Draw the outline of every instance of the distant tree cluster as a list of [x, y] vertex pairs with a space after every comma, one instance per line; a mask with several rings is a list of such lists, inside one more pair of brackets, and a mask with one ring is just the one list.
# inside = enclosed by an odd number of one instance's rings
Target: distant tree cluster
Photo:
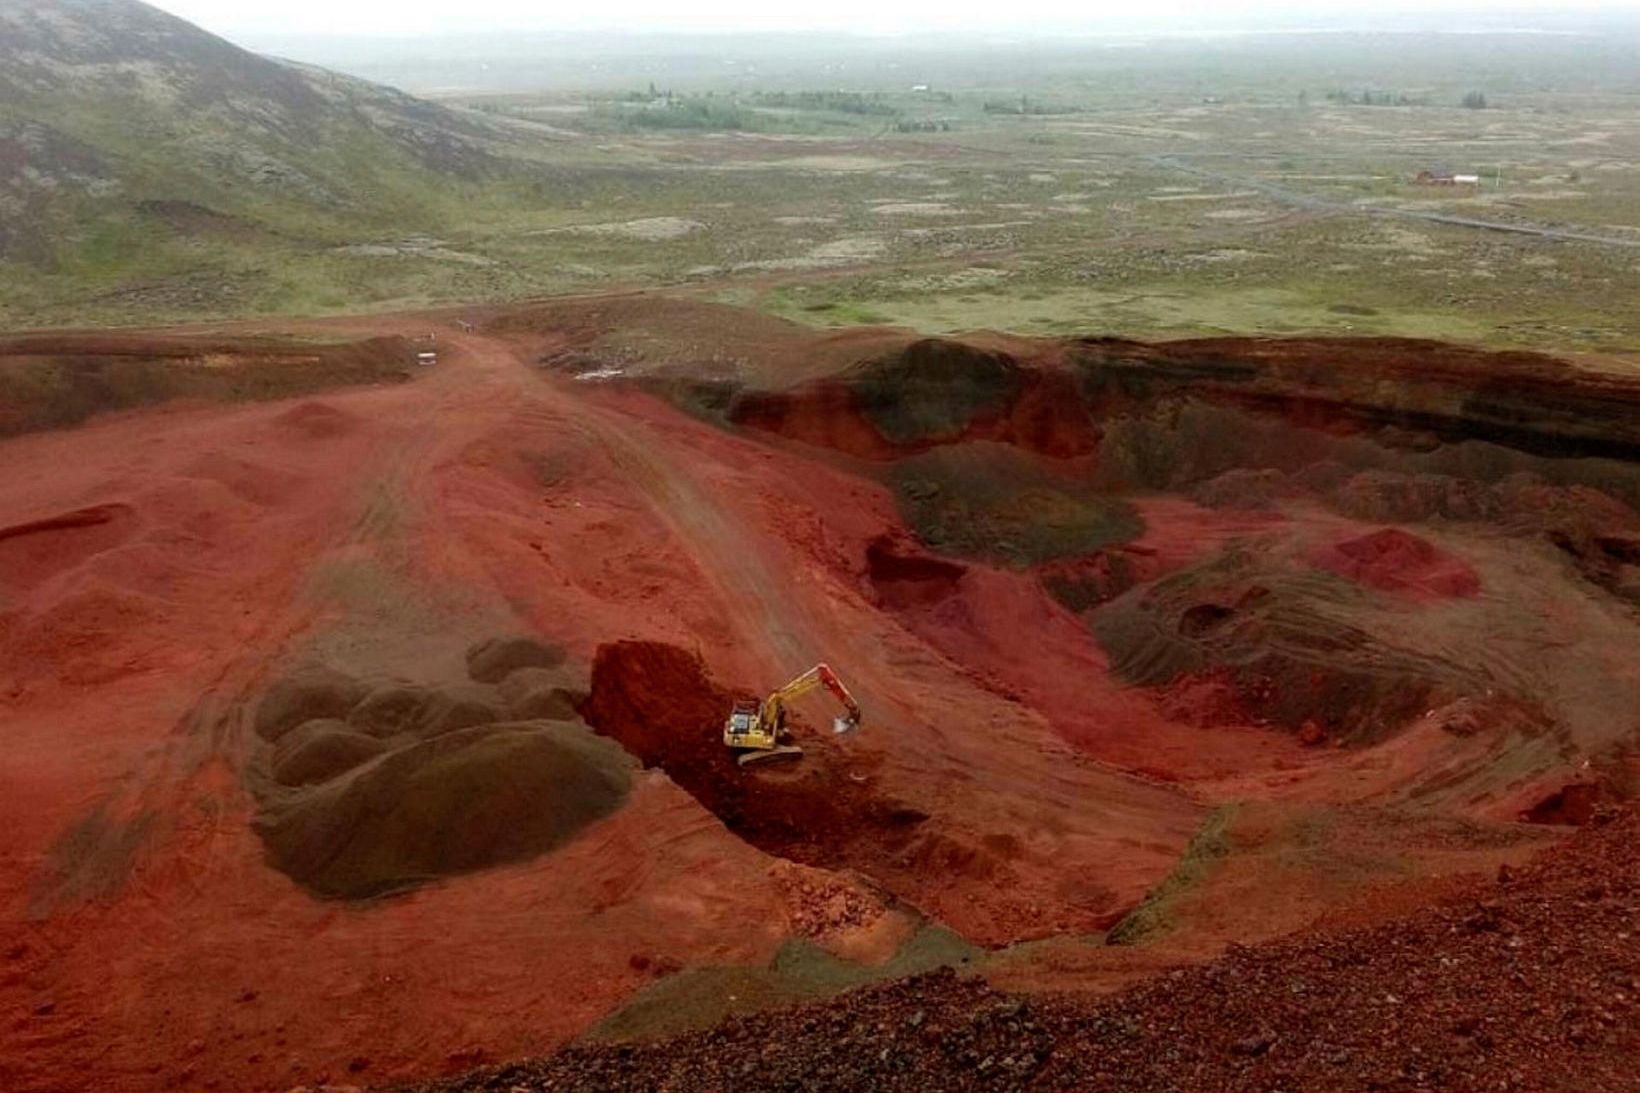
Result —
[[996, 99], [986, 100], [983, 104], [984, 112], [990, 114], [1028, 116], [1060, 115], [1078, 113], [1074, 108], [1033, 101], [1027, 96], [1022, 95], [1017, 99]]
[[1414, 99], [1400, 92], [1365, 89], [1357, 90], [1335, 89], [1326, 93], [1326, 98], [1333, 102], [1348, 105], [1377, 106], [1399, 106], [1422, 105], [1422, 101]]
[[624, 101], [656, 101], [665, 105], [607, 109], [596, 111], [600, 116], [622, 127], [632, 129], [734, 131], [756, 129], [756, 114], [729, 100], [718, 100], [709, 94], [702, 97], [671, 97], [653, 100], [633, 100], [629, 98]]
[[1482, 91], [1473, 90], [1466, 93], [1461, 100], [1461, 105], [1466, 108], [1478, 110], [1488, 108], [1488, 101], [1486, 96]]
[[[646, 90], [630, 90], [593, 105], [593, 114], [607, 125], [628, 130], [793, 131], [820, 131], [826, 126], [846, 125], [838, 118], [825, 119], [826, 113], [893, 119], [895, 127], [903, 132], [929, 132], [950, 130], [950, 122], [909, 120], [890, 97], [881, 92], [825, 91], [766, 91], [720, 96], [711, 91], [695, 94], [678, 94], [650, 83]], [[779, 116], [777, 110], [792, 111], [791, 115]]]
[[867, 94], [840, 90], [836, 91], [788, 91], [758, 92], [752, 99], [758, 106], [817, 111], [830, 111], [865, 116], [895, 116], [900, 112], [879, 93]]

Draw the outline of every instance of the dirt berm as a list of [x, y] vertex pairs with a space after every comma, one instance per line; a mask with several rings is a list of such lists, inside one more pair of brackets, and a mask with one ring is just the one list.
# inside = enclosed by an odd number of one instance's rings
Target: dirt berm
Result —
[[1096, 448], [1099, 433], [1079, 397], [1070, 372], [1022, 363], [1009, 353], [933, 337], [862, 362], [836, 375], [785, 391], [744, 391], [731, 402], [729, 416], [738, 425], [772, 432], [868, 458], [889, 458], [968, 440], [996, 440], [1061, 458], [1084, 455]]
[[310, 343], [272, 339], [214, 339], [107, 334], [34, 336], [0, 339], [0, 436], [77, 424], [98, 413], [185, 398], [230, 401], [282, 398], [350, 385], [400, 381], [408, 377], [414, 354], [407, 338], [383, 337], [346, 342]]
[[1246, 467], [1293, 473], [1329, 461], [1353, 471], [1380, 470], [1457, 476], [1495, 483], [1517, 472], [1534, 472], [1551, 482], [1592, 486], [1631, 500], [1640, 497], [1640, 482], [1631, 465], [1640, 458], [1640, 427], [1632, 414], [1640, 383], [1631, 377], [1587, 371], [1547, 355], [1489, 351], [1407, 339], [1288, 339], [1229, 338], [1152, 344], [1106, 339], [1021, 344], [1017, 355], [932, 338], [793, 387], [739, 390], [729, 412], [734, 424], [873, 459], [894, 459], [936, 447], [989, 439], [1055, 459], [1088, 458], [1079, 470], [1107, 489], [1178, 489]]

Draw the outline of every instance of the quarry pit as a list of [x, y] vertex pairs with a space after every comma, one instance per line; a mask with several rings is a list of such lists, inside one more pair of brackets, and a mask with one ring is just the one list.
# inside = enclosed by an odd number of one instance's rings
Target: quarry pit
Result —
[[[0, 1084], [27, 1089], [70, 1067], [123, 1087], [206, 1078], [233, 1088], [421, 1077], [550, 1050], [609, 1022], [641, 1033], [701, 1026], [725, 1013], [691, 986], [713, 975], [747, 982], [744, 1009], [894, 974], [935, 949], [1008, 990], [1104, 992], [1347, 912], [1370, 922], [1432, 900], [1452, 876], [1509, 867], [1640, 787], [1640, 381], [1539, 355], [1385, 339], [927, 339], [885, 327], [823, 334], [708, 304], [630, 296], [578, 304], [292, 324], [313, 352], [232, 333], [57, 336], [0, 343], [0, 383], [48, 360], [51, 385], [14, 391], [0, 454], [12, 483], [0, 510], [0, 690], [7, 702], [9, 852], [5, 1004], [70, 1032], [32, 1037]], [[727, 709], [823, 659], [844, 675], [868, 715], [860, 733], [831, 739], [820, 705], [794, 708], [799, 762], [743, 770], [720, 740]], [[639, 322], [656, 332], [649, 352], [605, 368], [610, 334]], [[403, 358], [426, 327], [439, 330], [439, 366], [408, 380]], [[150, 384], [163, 357], [194, 378]], [[71, 1030], [98, 1027], [97, 1055]]]

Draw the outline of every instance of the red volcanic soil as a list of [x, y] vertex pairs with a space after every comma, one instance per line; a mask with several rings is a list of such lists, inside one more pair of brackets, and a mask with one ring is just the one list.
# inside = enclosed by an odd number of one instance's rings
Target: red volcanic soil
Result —
[[[491, 318], [479, 332], [438, 325], [440, 365], [411, 382], [321, 391], [305, 358], [290, 390], [263, 378], [182, 393], [258, 403], [171, 403], [0, 440], [0, 864], [0, 1089], [266, 1089], [418, 1079], [555, 1050], [636, 1000], [664, 1010], [717, 975], [780, 974], [811, 995], [886, 973], [930, 944], [949, 944], [1017, 985], [1101, 989], [1218, 952], [1226, 937], [1264, 937], [1293, 888], [1290, 866], [1323, 852], [1310, 809], [1339, 802], [1382, 811], [1371, 853], [1338, 850], [1306, 908], [1399, 884], [1378, 906], [1418, 906], [1442, 877], [1513, 852], [1520, 813], [1552, 825], [1587, 820], [1583, 790], [1537, 806], [1574, 781], [1613, 801], [1632, 792], [1636, 666], [1627, 593], [1640, 557], [1620, 445], [1571, 413], [1516, 446], [1456, 436], [1476, 361], [1444, 359], [1427, 413], [1325, 403], [1321, 368], [1251, 383], [1224, 360], [1236, 347], [920, 343], [891, 331], [827, 338], [710, 309], [635, 299]], [[761, 694], [822, 659], [836, 667], [866, 712], [860, 732], [832, 739], [823, 694], [792, 707], [804, 760], [743, 771], [721, 745], [721, 720], [735, 696]], [[713, 329], [754, 364], [733, 375], [692, 359], [601, 357], [607, 332], [640, 321], [694, 348]], [[383, 353], [440, 321], [416, 316], [306, 324], [303, 333], [366, 339], [355, 381], [386, 379]], [[1293, 822], [1263, 857], [1210, 839], [1220, 804], [1258, 799]], [[1300, 739], [1309, 695], [1333, 712], [1393, 710], [1398, 721]], [[1397, 841], [1433, 815], [1454, 826], [1411, 870]], [[1157, 945], [1104, 946], [1104, 933], [1143, 907]], [[554, 820], [538, 845], [517, 840], [535, 779]], [[1484, 427], [1515, 443], [1517, 404], [1492, 393]], [[541, 653], [504, 666], [467, 651], [513, 634], [540, 640], [486, 648]], [[1216, 876], [1239, 885], [1234, 907], [1209, 911]], [[111, 334], [75, 353], [142, 356]], [[1570, 386], [1597, 411], [1624, 393]], [[235, 355], [233, 334], [215, 333], [212, 368]], [[629, 373], [615, 384], [595, 379], [612, 359]], [[165, 352], [202, 368], [181, 336]], [[1533, 446], [1576, 450], [1553, 465]]]
[[[5, 442], [0, 549], [10, 563], [0, 605], [0, 692], [7, 696], [3, 1004], [18, 1020], [0, 1057], [0, 1087], [52, 1090], [68, 1072], [109, 1089], [196, 1083], [246, 1089], [424, 1074], [547, 1049], [575, 1035], [660, 973], [700, 964], [764, 963], [812, 912], [767, 844], [798, 862], [880, 863], [882, 892], [984, 944], [1108, 924], [1166, 872], [1201, 811], [1186, 797], [1074, 759], [1040, 716], [983, 688], [880, 613], [858, 587], [854, 560], [897, 519], [881, 487], [726, 434], [643, 396], [581, 390], [534, 376], [502, 343], [448, 334], [442, 369], [414, 384], [244, 406], [167, 408]], [[444, 682], [464, 676], [462, 653], [472, 641], [519, 628], [549, 637], [585, 665], [604, 642], [625, 636], [703, 651], [713, 685], [673, 696], [719, 761], [717, 688], [763, 691], [823, 657], [835, 661], [868, 709], [869, 729], [834, 748], [843, 786], [866, 788], [826, 801], [838, 812], [869, 796], [883, 840], [858, 845], [833, 832], [833, 852], [804, 852], [799, 813], [773, 845], [726, 829], [686, 775], [641, 774], [625, 807], [552, 855], [358, 905], [318, 899], [265, 864], [244, 774], [263, 747], [248, 728], [258, 695], [290, 665], [318, 661], [355, 673]], [[748, 775], [746, 785], [779, 784], [821, 768], [819, 747], [806, 767]], [[798, 718], [823, 726], [830, 713], [800, 703]]]
[[11, 589], [20, 590], [40, 582], [60, 570], [72, 568], [89, 557], [112, 548], [129, 535], [133, 514], [129, 506], [108, 503], [0, 529], [0, 580]]
[[1330, 543], [1317, 551], [1312, 560], [1319, 567], [1379, 589], [1433, 597], [1471, 597], [1480, 593], [1480, 580], [1472, 568], [1419, 537], [1399, 528], [1386, 528], [1379, 531]]

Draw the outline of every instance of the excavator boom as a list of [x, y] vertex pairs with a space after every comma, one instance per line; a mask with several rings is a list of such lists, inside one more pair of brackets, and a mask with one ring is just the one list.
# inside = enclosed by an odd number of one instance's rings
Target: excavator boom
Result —
[[821, 663], [786, 684], [771, 694], [765, 704], [775, 703], [782, 708], [786, 702], [821, 686], [825, 687], [845, 709], [847, 716], [836, 720], [836, 731], [840, 733], [850, 731], [858, 727], [862, 716], [859, 706], [829, 664]]

